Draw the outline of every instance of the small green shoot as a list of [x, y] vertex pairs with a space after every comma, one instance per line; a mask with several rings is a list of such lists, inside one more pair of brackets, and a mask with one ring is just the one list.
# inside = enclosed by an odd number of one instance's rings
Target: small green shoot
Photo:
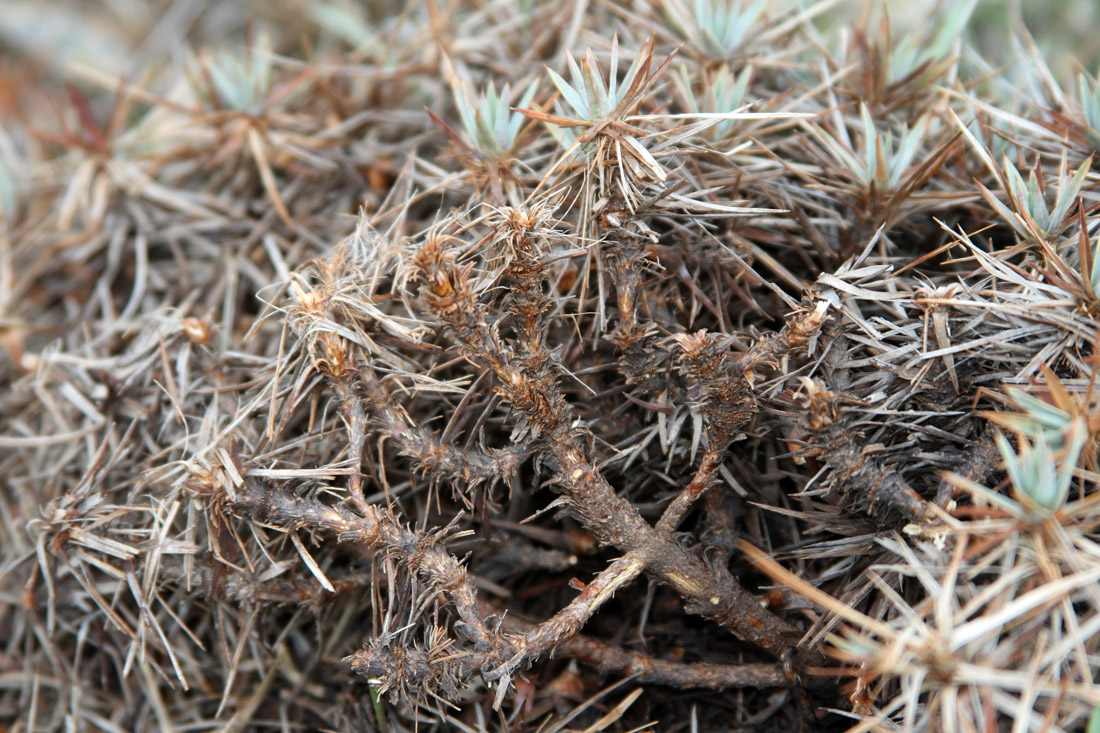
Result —
[[550, 129], [555, 138], [565, 147], [571, 147], [577, 136], [568, 128], [592, 125], [611, 118], [621, 108], [628, 98], [628, 93], [636, 91], [639, 72], [648, 65], [652, 53], [639, 53], [621, 80], [618, 75], [619, 61], [619, 50], [618, 41], [615, 37], [612, 42], [609, 68], [606, 82], [591, 48], [587, 48], [584, 60], [579, 65], [571, 53], [567, 52], [566, 57], [572, 82], [567, 81], [553, 69], [546, 67], [552, 81], [574, 116], [570, 125], [570, 118], [564, 117], [553, 123]]
[[261, 115], [265, 110], [272, 82], [273, 54], [270, 38], [261, 33], [246, 50], [243, 56], [226, 52], [200, 58], [193, 78], [209, 78], [211, 87], [195, 84], [195, 88], [204, 106], [211, 110], [228, 109], [251, 115]]
[[1078, 200], [1083, 184], [1091, 166], [1091, 156], [1068, 179], [1064, 179], [1058, 189], [1053, 208], [1049, 209], [1046, 202], [1046, 187], [1041, 176], [1033, 168], [1026, 180], [1006, 156], [1002, 169], [1002, 178], [1009, 201], [1008, 205], [1002, 202], [983, 185], [979, 184], [984, 197], [1021, 238], [1045, 241], [1060, 234], [1065, 227], [1070, 209]]
[[1030, 515], [1045, 518], [1057, 512], [1065, 503], [1078, 458], [1087, 436], [1087, 429], [1082, 421], [1076, 421], [1070, 426], [1064, 458], [1058, 460], [1053, 449], [1041, 433], [1033, 444], [1025, 437], [1019, 437], [1019, 453], [1013, 450], [1007, 439], [1000, 433], [995, 436], [998, 448], [1005, 462], [1005, 467], [1013, 486], [1013, 492], [1023, 509]]
[[381, 695], [380, 685], [376, 684], [371, 684], [369, 688], [369, 692], [377, 726], [380, 733], [384, 733], [388, 730], [384, 710], [384, 705]]
[[[511, 87], [506, 83], [499, 93], [491, 80], [482, 93], [475, 94], [469, 84], [456, 73], [451, 79], [453, 97], [471, 146], [484, 155], [501, 155], [513, 149], [524, 121], [524, 115], [512, 111], [509, 101], [511, 97]], [[530, 85], [518, 103], [519, 107], [528, 107], [538, 90], [537, 82]]]
[[1090, 715], [1086, 730], [1086, 733], [1100, 733], [1100, 706], [1096, 706], [1093, 710], [1092, 714]]
[[695, 0], [690, 11], [681, 0], [665, 0], [664, 7], [666, 15], [676, 30], [692, 47], [706, 55], [717, 58], [728, 58], [745, 45], [750, 37], [749, 31], [760, 18], [768, 0], [758, 0], [746, 6], [739, 0]]
[[862, 128], [862, 155], [852, 150], [843, 142], [815, 125], [809, 128], [838, 164], [842, 165], [863, 187], [870, 189], [873, 185], [881, 194], [893, 190], [900, 184], [912, 165], [927, 131], [928, 119], [923, 117], [911, 128], [905, 127], [895, 141], [892, 131], [880, 134], [866, 106], [861, 103], [860, 112]]
[[1061, 450], [1064, 446], [1063, 435], [1075, 418], [1070, 413], [1020, 389], [1009, 389], [1008, 393], [1021, 409], [1022, 413], [996, 413], [998, 424], [1022, 434], [1032, 441], [1037, 441], [1041, 439], [1055, 451]]
[[1086, 129], [1086, 134], [1089, 141], [1095, 149], [1100, 150], [1100, 83], [1090, 80], [1083, 74], [1078, 77], [1078, 87]]
[[935, 67], [948, 58], [952, 48], [963, 32], [977, 4], [977, 0], [949, 5], [950, 10], [936, 18], [935, 29], [928, 37], [922, 33], [907, 32], [890, 49], [889, 62], [890, 82], [897, 82], [924, 70], [934, 75], [938, 71]]
[[[749, 83], [754, 73], [754, 67], [746, 66], [735, 76], [729, 65], [724, 63], [710, 77], [701, 94], [692, 89], [687, 68], [682, 65], [673, 79], [673, 83], [689, 112], [695, 114], [733, 114], [742, 108]], [[704, 137], [712, 142], [724, 139], [733, 131], [735, 120], [718, 120], [703, 132]]]

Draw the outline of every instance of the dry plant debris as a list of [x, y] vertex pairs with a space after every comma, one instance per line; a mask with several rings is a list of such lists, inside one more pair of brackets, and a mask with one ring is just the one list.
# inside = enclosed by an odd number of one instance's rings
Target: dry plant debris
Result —
[[[904, 25], [873, 9], [848, 18], [835, 3], [656, 0], [625, 3], [272, 3], [257, 20], [218, 31], [219, 3], [166, 3], [187, 32], [133, 18], [140, 74], [29, 57], [0, 71], [0, 724], [2, 730], [661, 730], [1100, 731], [1100, 389], [1100, 180], [1091, 163], [1100, 143], [1100, 85], [1088, 73], [1061, 85], [1021, 29], [1021, 63], [996, 68], [970, 46], [968, 2]], [[159, 58], [186, 41], [195, 51]]]

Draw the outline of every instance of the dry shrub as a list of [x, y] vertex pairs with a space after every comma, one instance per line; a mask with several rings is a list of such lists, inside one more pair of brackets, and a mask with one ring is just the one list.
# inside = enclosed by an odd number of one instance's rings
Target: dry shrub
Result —
[[402, 9], [280, 2], [243, 27], [231, 10], [202, 6], [187, 35], [141, 15], [118, 26], [144, 65], [137, 75], [31, 58], [3, 79], [0, 184], [0, 723], [19, 729], [125, 730], [219, 728], [543, 730], [660, 729], [1073, 730], [1100, 724], [1096, 645], [1100, 637], [1097, 352], [1100, 276], [1093, 153], [1100, 141], [1100, 90], [1088, 74], [1063, 89], [1038, 56], [995, 70], [968, 44], [969, 4], [901, 28], [879, 13], [846, 20], [827, 1], [799, 9], [755, 2], [582, 4], [572, 16], [554, 4], [442, 5], [431, 0]]

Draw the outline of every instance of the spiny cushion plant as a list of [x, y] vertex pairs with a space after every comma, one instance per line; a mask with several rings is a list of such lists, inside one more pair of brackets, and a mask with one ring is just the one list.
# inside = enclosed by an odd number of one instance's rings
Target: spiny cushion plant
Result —
[[402, 9], [276, 2], [235, 44], [226, 39], [130, 78], [72, 66], [69, 81], [14, 79], [0, 151], [0, 723], [50, 730], [306, 727], [331, 730], [630, 730], [656, 722], [659, 729], [950, 730], [1100, 728], [1100, 503], [1098, 499], [1100, 278], [1097, 152], [1100, 89], [1088, 73], [1059, 85], [1039, 55], [996, 68], [970, 46], [970, 3], [904, 26], [875, 11], [851, 20], [829, 1], [812, 4], [685, 0], [607, 4], [505, 3], [443, 6], [433, 0]]

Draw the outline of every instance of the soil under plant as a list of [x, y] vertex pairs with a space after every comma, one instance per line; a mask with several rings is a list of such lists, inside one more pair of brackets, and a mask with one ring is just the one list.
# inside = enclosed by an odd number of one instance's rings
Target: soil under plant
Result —
[[[620, 3], [283, 3], [260, 7], [246, 23], [233, 4], [166, 2], [162, 14], [136, 15], [108, 35], [131, 55], [114, 66], [36, 53], [38, 40], [0, 35], [16, 59], [0, 75], [0, 731], [366, 730], [371, 731], [1100, 731], [1100, 212], [1100, 178], [1091, 168], [1100, 144], [1100, 84], [1086, 72], [1060, 81], [1021, 26], [1013, 40], [1017, 64], [977, 52], [969, 2], [900, 22], [873, 6], [853, 14], [840, 3], [661, 0]], [[92, 10], [56, 4], [68, 27], [94, 29]]]

